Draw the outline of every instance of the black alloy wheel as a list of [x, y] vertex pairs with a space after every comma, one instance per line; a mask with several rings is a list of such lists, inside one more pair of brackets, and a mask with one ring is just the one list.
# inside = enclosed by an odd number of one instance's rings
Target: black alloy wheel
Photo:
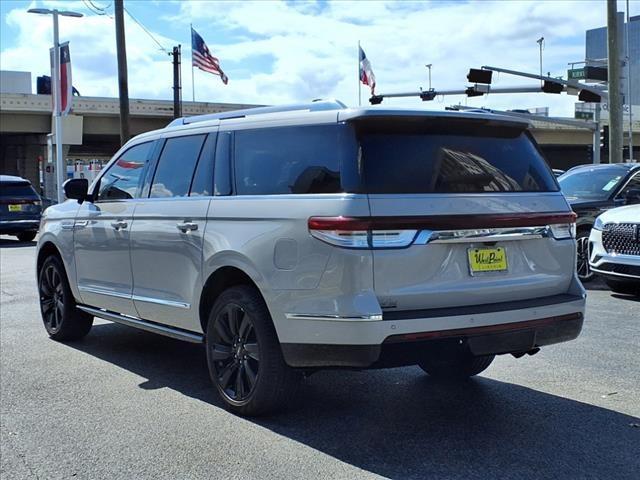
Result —
[[60, 341], [78, 340], [87, 335], [93, 325], [93, 316], [77, 308], [77, 306], [68, 282], [66, 272], [62, 261], [57, 255], [51, 255], [45, 259], [40, 268], [38, 278], [38, 285], [41, 314], [46, 331], [52, 339]]
[[253, 322], [250, 316], [241, 306], [234, 303], [228, 303], [224, 309], [219, 312], [214, 321], [213, 341], [209, 348], [210, 357], [214, 364], [218, 389], [230, 403], [240, 405], [249, 399], [254, 391], [257, 383], [260, 367], [260, 351]]
[[583, 282], [587, 282], [593, 279], [594, 274], [589, 265], [590, 250], [589, 241], [589, 232], [579, 232], [576, 239], [577, 247], [577, 272], [579, 279]]
[[39, 284], [40, 300], [40, 305], [43, 319], [47, 331], [51, 334], [55, 334], [60, 330], [64, 313], [64, 304], [65, 296], [61, 274], [57, 269], [53, 263], [48, 263], [44, 268], [40, 276]]

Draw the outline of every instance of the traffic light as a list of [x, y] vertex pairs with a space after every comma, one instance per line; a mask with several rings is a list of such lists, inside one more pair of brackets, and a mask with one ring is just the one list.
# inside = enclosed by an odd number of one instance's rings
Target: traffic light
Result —
[[477, 90], [475, 86], [471, 86], [473, 87], [467, 87], [465, 91], [465, 92], [468, 97], [472, 97], [481, 96], [485, 94], [487, 92], [482, 92]]
[[541, 90], [545, 93], [559, 94], [564, 90], [564, 86], [562, 84], [546, 80], [545, 80]]
[[474, 83], [491, 84], [492, 80], [492, 70], [473, 69], [472, 67], [469, 71], [467, 78], [470, 82]]
[[381, 104], [383, 100], [383, 96], [379, 95], [372, 95], [369, 100], [370, 104], [372, 105], [376, 105]]
[[601, 127], [600, 132], [600, 148], [603, 149], [608, 150], [609, 148], [609, 127], [610, 126], [606, 125]]
[[601, 101], [601, 96], [587, 90], [581, 90], [579, 93], [578, 99], [581, 101], [592, 103], [600, 103]]
[[420, 93], [420, 97], [422, 101], [430, 101], [435, 99], [436, 93], [434, 89], [430, 89], [427, 91], [423, 91]]

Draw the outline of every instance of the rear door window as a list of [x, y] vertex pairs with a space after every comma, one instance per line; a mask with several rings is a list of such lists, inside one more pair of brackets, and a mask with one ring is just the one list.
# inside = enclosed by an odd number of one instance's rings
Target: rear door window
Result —
[[343, 191], [340, 174], [342, 157], [345, 151], [341, 139], [340, 125], [320, 125], [316, 126], [304, 126], [269, 128], [255, 130], [235, 131], [235, 185], [237, 195], [290, 194], [335, 193]]
[[212, 196], [214, 191], [214, 157], [217, 134], [213, 133], [208, 136], [199, 158], [190, 190], [189, 196]]
[[154, 198], [163, 197], [176, 197], [188, 195], [196, 164], [206, 138], [206, 134], [167, 138], [160, 156], [151, 187], [150, 197]]
[[477, 124], [445, 125], [442, 119], [438, 125], [397, 124], [393, 126], [378, 125], [373, 128], [361, 128], [359, 133], [365, 188], [370, 193], [420, 194], [427, 193], [536, 192], [557, 191], [558, 187], [543, 157], [527, 133], [519, 128], [488, 126]]

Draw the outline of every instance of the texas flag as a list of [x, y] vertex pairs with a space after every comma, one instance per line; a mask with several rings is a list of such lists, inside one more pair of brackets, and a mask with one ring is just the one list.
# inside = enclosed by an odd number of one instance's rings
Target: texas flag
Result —
[[[69, 42], [65, 42], [59, 45], [60, 70], [58, 73], [59, 85], [52, 85], [53, 108], [55, 113], [65, 116], [70, 112], [71, 108], [73, 91], [71, 73], [71, 66], [69, 46]], [[52, 74], [52, 78], [54, 78], [53, 72], [54, 66], [54, 55], [53, 48], [50, 49], [51, 56]], [[57, 95], [54, 94], [56, 90], [59, 92], [60, 103], [59, 106], [56, 102]]]
[[376, 94], [374, 93], [376, 82], [375, 77], [370, 63], [361, 47], [359, 47], [359, 65], [360, 81], [365, 85], [370, 86], [372, 95]]

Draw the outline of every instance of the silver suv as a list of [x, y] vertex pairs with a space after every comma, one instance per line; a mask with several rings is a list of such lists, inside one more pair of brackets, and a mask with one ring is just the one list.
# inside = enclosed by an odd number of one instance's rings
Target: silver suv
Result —
[[178, 119], [164, 129], [139, 135], [124, 145], [92, 185], [81, 179], [66, 182], [67, 201], [44, 212], [38, 245], [37, 268], [42, 316], [48, 333], [55, 340], [75, 340], [89, 333], [94, 316], [183, 340], [205, 344], [211, 377], [227, 407], [246, 416], [272, 411], [291, 399], [302, 374], [329, 367], [367, 368], [417, 364], [435, 378], [465, 378], [485, 370], [497, 354], [532, 355], [542, 346], [575, 339], [582, 328], [586, 294], [575, 274], [575, 218], [524, 122], [494, 114], [388, 110], [376, 108], [350, 109], [335, 101], [280, 108], [271, 107]]

